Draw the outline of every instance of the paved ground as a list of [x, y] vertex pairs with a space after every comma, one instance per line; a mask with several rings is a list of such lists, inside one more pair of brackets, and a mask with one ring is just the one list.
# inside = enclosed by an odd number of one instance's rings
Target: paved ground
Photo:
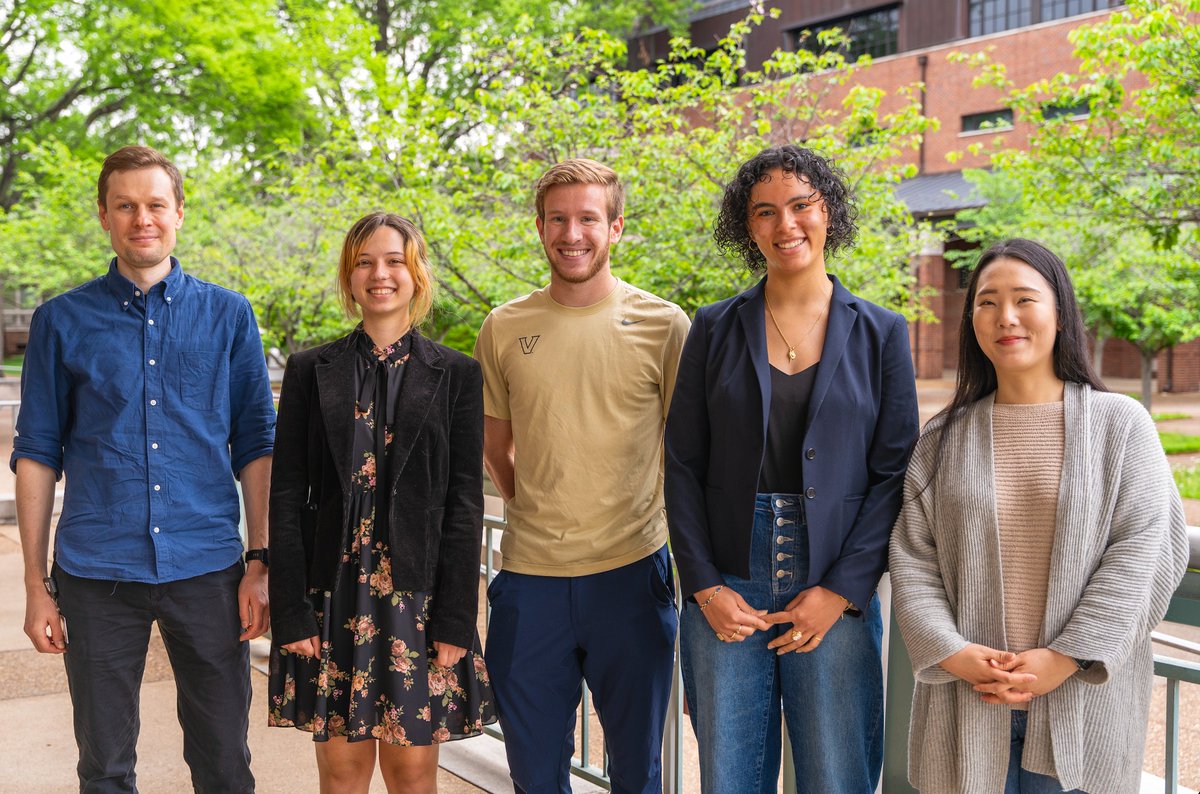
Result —
[[[0, 523], [0, 724], [8, 726], [9, 741], [0, 743], [0, 793], [64, 794], [78, 790], [73, 768], [76, 751], [70, 729], [70, 707], [60, 658], [36, 654], [22, 632], [24, 598], [17, 528]], [[159, 639], [153, 641], [142, 692], [142, 728], [139, 746], [139, 780], [144, 791], [150, 794], [188, 789], [187, 770], [181, 759], [182, 736], [175, 717], [173, 680]], [[315, 762], [309, 737], [297, 731], [265, 728], [265, 718], [252, 720], [250, 743], [260, 792], [317, 792]], [[508, 792], [502, 748], [493, 738], [477, 738], [444, 747], [439, 787], [443, 794], [483, 791]], [[1200, 754], [1191, 748], [1200, 747], [1200, 687], [1184, 685], [1180, 763], [1184, 783], [1190, 792], [1200, 788]], [[1158, 395], [1154, 411], [1187, 413], [1190, 418], [1163, 423], [1162, 428], [1200, 435], [1200, 395]], [[1145, 767], [1151, 772], [1162, 775], [1164, 683], [1157, 681]], [[920, 382], [922, 416], [925, 420], [945, 402], [952, 388], [952, 380]], [[684, 732], [686, 792], [698, 791], [694, 741], [688, 726]], [[11, 446], [9, 412], [0, 410], [0, 454], [6, 462]], [[253, 674], [256, 714], [264, 709], [266, 677], [260, 672]], [[1200, 628], [1166, 626], [1164, 630], [1200, 643]], [[594, 722], [590, 742], [594, 760], [600, 757], [603, 736]], [[0, 494], [11, 491], [11, 477], [4, 466], [0, 471]], [[1200, 525], [1199, 500], [1188, 505], [1190, 523]], [[1138, 383], [1118, 381], [1109, 385], [1119, 391], [1135, 391]], [[1187, 456], [1172, 463], [1194, 465], [1200, 456]], [[447, 768], [470, 776], [475, 786], [450, 773]], [[261, 644], [255, 650], [259, 668], [266, 652]], [[384, 792], [382, 781], [376, 778], [371, 792]], [[7, 385], [0, 381], [0, 399], [6, 399]], [[580, 792], [595, 788], [579, 785]]]

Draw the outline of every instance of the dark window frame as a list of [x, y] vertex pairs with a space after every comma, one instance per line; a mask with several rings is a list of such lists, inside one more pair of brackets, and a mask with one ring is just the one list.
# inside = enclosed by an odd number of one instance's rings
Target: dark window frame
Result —
[[988, 133], [1008, 131], [1012, 129], [1014, 118], [1012, 108], [1003, 108], [977, 113], [965, 114], [960, 117], [960, 135], [965, 134]]
[[1090, 102], [1085, 99], [1068, 106], [1049, 104], [1042, 106], [1042, 118], [1047, 121], [1062, 118], [1072, 119], [1085, 118], [1090, 116]]
[[1123, 4], [1124, 0], [964, 0], [967, 11], [968, 37], [974, 37], [1012, 30], [1045, 22], [1058, 20], [1114, 8]]
[[[818, 43], [818, 33], [838, 27], [850, 41], [842, 46], [841, 51], [848, 64], [856, 62], [861, 55], [868, 54], [874, 59], [900, 53], [901, 3], [892, 2], [848, 15], [794, 27], [785, 31], [786, 42], [794, 52], [804, 48], [819, 55], [827, 50]], [[871, 33], [871, 38], [865, 41], [858, 39], [864, 33]], [[883, 24], [863, 30], [863, 25], [870, 25], [877, 21]], [[810, 36], [802, 37], [807, 30]]]

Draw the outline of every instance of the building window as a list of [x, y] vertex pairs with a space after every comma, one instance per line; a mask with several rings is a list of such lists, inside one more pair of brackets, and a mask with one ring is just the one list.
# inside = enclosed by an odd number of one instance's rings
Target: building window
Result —
[[1034, 0], [970, 0], [969, 11], [970, 36], [984, 35], [1033, 24], [1033, 8]]
[[1090, 115], [1090, 106], [1088, 100], [1083, 100], [1069, 105], [1045, 105], [1042, 110], [1044, 120], [1050, 120], [1064, 117], [1069, 118], [1078, 118]]
[[1041, 21], [1048, 21], [1065, 18], [1091, 12], [1107, 9], [1118, 3], [1107, 0], [1042, 0]]
[[873, 59], [898, 52], [899, 6], [892, 6], [832, 20], [790, 31], [793, 49], [805, 49], [818, 54], [828, 49], [817, 39], [820, 32], [838, 28], [848, 40], [839, 50], [848, 62], [855, 62], [861, 55], [870, 55]]
[[1055, 20], [1110, 8], [1121, 4], [1123, 0], [968, 0], [969, 36], [984, 35], [1027, 26], [1041, 22]]
[[962, 128], [960, 132], [964, 133], [994, 131], [1003, 131], [1013, 128], [1013, 112], [1010, 108], [961, 116]]

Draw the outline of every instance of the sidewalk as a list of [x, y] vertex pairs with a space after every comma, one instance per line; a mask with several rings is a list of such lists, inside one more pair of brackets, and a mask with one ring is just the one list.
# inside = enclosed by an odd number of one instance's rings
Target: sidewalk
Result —
[[[71, 709], [61, 657], [36, 653], [23, 633], [24, 599], [22, 564], [16, 526], [0, 526], [0, 724], [7, 725], [10, 740], [0, 743], [0, 794], [68, 794], [79, 791], [74, 767], [77, 751], [71, 727]], [[138, 751], [138, 784], [143, 793], [190, 791], [189, 774], [182, 757], [182, 733], [176, 716], [174, 683], [161, 640], [154, 631], [142, 689], [142, 721]], [[265, 642], [253, 648], [258, 669], [251, 673], [254, 694], [249, 741], [260, 794], [316, 794], [318, 790], [315, 756], [310, 735], [294, 730], [266, 727]], [[445, 794], [466, 794], [485, 791], [443, 770], [439, 770], [439, 791]], [[370, 792], [383, 794], [387, 791], [377, 771]], [[452, 744], [500, 743], [485, 737]], [[457, 748], [450, 748], [442, 762], [451, 762]]]

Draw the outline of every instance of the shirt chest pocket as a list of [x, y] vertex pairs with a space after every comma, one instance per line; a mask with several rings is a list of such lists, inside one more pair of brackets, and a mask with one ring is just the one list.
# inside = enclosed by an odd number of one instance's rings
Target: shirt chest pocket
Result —
[[228, 382], [228, 358], [223, 351], [192, 350], [178, 353], [177, 370], [179, 397], [182, 406], [191, 410], [209, 411], [219, 408], [224, 404], [221, 395], [227, 394]]

